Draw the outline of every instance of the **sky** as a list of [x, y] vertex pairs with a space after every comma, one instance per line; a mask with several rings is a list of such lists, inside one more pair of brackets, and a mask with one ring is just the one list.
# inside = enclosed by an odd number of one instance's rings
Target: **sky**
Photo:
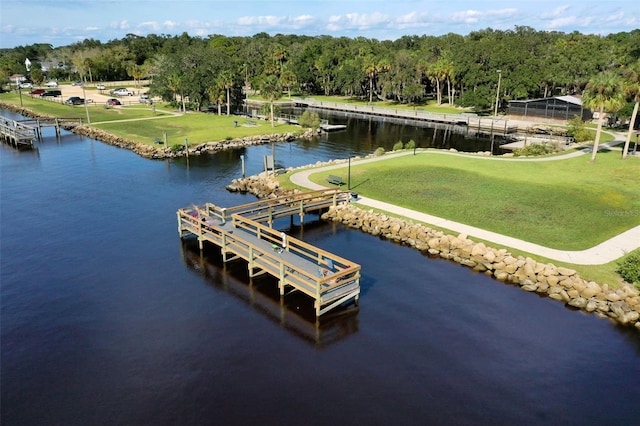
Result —
[[252, 36], [261, 32], [273, 35], [277, 34], [320, 35], [373, 38], [380, 40], [394, 40], [406, 35], [428, 35], [437, 36], [449, 33], [464, 35], [481, 29], [509, 30], [519, 26], [527, 26], [539, 31], [556, 31], [603, 35], [640, 29], [640, 2], [636, 0], [411, 0], [103, 0], [0, 0], [0, 48], [10, 48], [38, 43], [50, 44], [54, 47], [64, 46], [87, 39], [94, 39], [103, 42], [124, 38], [128, 33], [143, 36], [150, 34], [177, 35], [185, 32], [192, 36], [206, 37], [211, 34], [230, 36]]

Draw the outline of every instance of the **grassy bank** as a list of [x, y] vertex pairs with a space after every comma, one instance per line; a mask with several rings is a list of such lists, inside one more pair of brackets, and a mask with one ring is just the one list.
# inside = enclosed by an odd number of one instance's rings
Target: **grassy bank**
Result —
[[[163, 139], [163, 133], [167, 133], [168, 145], [183, 143], [186, 138], [191, 145], [214, 141], [252, 136], [288, 133], [300, 134], [304, 130], [299, 126], [277, 123], [272, 128], [270, 122], [262, 120], [249, 120], [243, 117], [193, 112], [182, 114], [177, 112], [167, 104], [157, 103], [154, 110], [148, 105], [137, 105], [108, 108], [101, 104], [88, 106], [91, 126], [139, 143], [152, 144], [156, 138]], [[59, 117], [79, 117], [86, 123], [86, 112], [84, 106], [72, 106], [22, 94], [22, 106], [37, 113]], [[0, 101], [17, 106], [21, 105], [19, 95], [14, 93], [0, 94]]]
[[[431, 152], [404, 156], [366, 164], [351, 163], [351, 188], [365, 196], [555, 248], [567, 250], [579, 250], [588, 248], [640, 224], [640, 195], [636, 187], [640, 160], [634, 157], [621, 162], [619, 152], [604, 152], [599, 154], [595, 163], [589, 163], [587, 156], [547, 162], [501, 161]], [[578, 270], [585, 279], [615, 286], [622, 281], [616, 272], [617, 261], [601, 265], [577, 265], [548, 259], [518, 250], [509, 248], [514, 255], [522, 255]], [[344, 168], [313, 174], [310, 180], [325, 186], [328, 174], [339, 175], [347, 182], [347, 164]], [[283, 186], [292, 186], [286, 175], [281, 177]], [[496, 243], [474, 239], [492, 246]], [[454, 234], [458, 232], [430, 226]]]
[[[547, 162], [498, 161], [460, 156], [432, 154], [409, 155], [366, 164], [351, 163], [351, 187], [363, 195], [394, 204], [561, 250], [580, 250], [588, 248], [640, 224], [640, 199], [638, 195], [637, 180], [640, 164], [635, 157], [622, 162], [618, 153], [599, 153], [596, 163], [590, 164], [587, 156]], [[311, 180], [322, 185], [329, 174], [340, 175], [347, 181], [347, 165], [342, 169], [312, 175]]]

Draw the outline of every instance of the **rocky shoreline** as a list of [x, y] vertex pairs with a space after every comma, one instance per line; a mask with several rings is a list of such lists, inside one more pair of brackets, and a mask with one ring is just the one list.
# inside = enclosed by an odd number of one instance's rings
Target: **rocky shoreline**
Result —
[[[468, 238], [466, 234], [450, 235], [421, 224], [415, 224], [371, 210], [361, 209], [349, 203], [331, 208], [320, 217], [325, 220], [337, 222], [373, 235], [413, 247], [429, 255], [448, 259], [504, 282], [519, 286], [522, 290], [531, 292], [563, 302], [568, 307], [605, 318], [625, 326], [631, 326], [640, 332], [640, 289], [624, 282], [618, 289], [581, 278], [575, 270], [537, 261], [528, 257], [514, 256], [507, 250], [490, 247], [481, 242], [476, 242]], [[298, 190], [282, 190], [272, 177], [262, 174], [241, 179], [236, 179], [227, 186], [228, 191], [250, 192], [260, 198], [274, 197], [302, 192]]]
[[[64, 126], [65, 130], [115, 146], [129, 150], [147, 159], [163, 159], [210, 153], [214, 153], [220, 151], [276, 142], [286, 142], [301, 138], [310, 138], [317, 133], [310, 129], [301, 134], [294, 134], [289, 132], [281, 134], [250, 136], [220, 141], [213, 141], [191, 146], [186, 150], [175, 151], [168, 147], [154, 146], [140, 143], [120, 137], [99, 129], [84, 125]], [[0, 102], [1, 107], [31, 118], [54, 118], [56, 117], [36, 113], [29, 109]]]

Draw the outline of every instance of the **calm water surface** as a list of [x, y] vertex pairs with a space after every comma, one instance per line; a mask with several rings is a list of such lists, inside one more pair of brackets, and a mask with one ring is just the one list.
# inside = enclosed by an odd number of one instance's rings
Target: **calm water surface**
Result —
[[[223, 264], [216, 249], [209, 247], [201, 257], [196, 245], [178, 238], [175, 212], [177, 208], [207, 201], [229, 206], [255, 200], [250, 196], [228, 193], [223, 187], [241, 174], [239, 155], [247, 156], [247, 174], [257, 173], [270, 146], [166, 162], [146, 160], [128, 151], [66, 133], [59, 142], [51, 134], [32, 151], [18, 151], [5, 145], [0, 146], [1, 196], [1, 425], [137, 425], [272, 424], [276, 425], [573, 424], [636, 424], [640, 415], [640, 334], [585, 314], [570, 311], [557, 302], [538, 297], [446, 261], [428, 258], [417, 251], [330, 223], [315, 222], [289, 228], [288, 219], [276, 224], [294, 235], [362, 264], [362, 301], [316, 323], [310, 300], [294, 293], [280, 302], [275, 281], [265, 277], [249, 279], [242, 262]], [[366, 132], [346, 143], [338, 133], [312, 142], [295, 142], [277, 145], [277, 162], [288, 167], [345, 156], [346, 151], [365, 154], [381, 143]], [[382, 129], [382, 133], [412, 132], [416, 129]]]

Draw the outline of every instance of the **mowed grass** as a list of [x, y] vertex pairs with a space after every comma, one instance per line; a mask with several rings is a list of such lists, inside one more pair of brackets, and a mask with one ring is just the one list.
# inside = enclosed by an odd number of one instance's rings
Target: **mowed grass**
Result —
[[[595, 163], [590, 163], [588, 155], [549, 162], [504, 161], [440, 154], [431, 152], [386, 159], [382, 161], [359, 165], [357, 161], [351, 162], [351, 188], [362, 195], [426, 213], [557, 249], [568, 250], [580, 250], [588, 248], [640, 224], [640, 161], [634, 157], [622, 162], [618, 152], [604, 152], [599, 154]], [[347, 181], [347, 165], [343, 169], [314, 174], [311, 178], [316, 183], [325, 184], [328, 174], [340, 175]]]
[[[236, 138], [287, 133], [300, 134], [304, 130], [299, 126], [277, 123], [272, 127], [270, 121], [234, 116], [219, 115], [210, 113], [190, 112], [186, 114], [179, 114], [167, 104], [157, 103], [154, 112], [150, 106], [139, 105], [105, 108], [103, 104], [89, 106], [89, 114], [92, 127], [101, 129], [118, 136], [143, 144], [153, 144], [156, 138], [163, 139], [166, 131], [168, 145], [183, 144], [187, 138], [190, 145]], [[23, 95], [23, 106], [38, 113], [67, 118], [81, 118], [86, 124], [86, 112], [84, 106], [72, 106]], [[11, 93], [0, 94], [0, 101], [20, 106], [19, 95]]]
[[299, 126], [277, 123], [272, 127], [269, 121], [255, 119], [248, 119], [244, 117], [199, 113], [189, 113], [181, 116], [166, 117], [160, 120], [140, 120], [133, 123], [124, 121], [109, 123], [99, 123], [94, 126], [110, 133], [122, 136], [143, 143], [152, 143], [155, 138], [162, 139], [165, 131], [167, 135], [168, 144], [183, 143], [187, 138], [190, 145], [214, 141], [220, 141], [229, 139], [253, 136], [289, 133], [296, 134], [302, 133], [303, 129]]

